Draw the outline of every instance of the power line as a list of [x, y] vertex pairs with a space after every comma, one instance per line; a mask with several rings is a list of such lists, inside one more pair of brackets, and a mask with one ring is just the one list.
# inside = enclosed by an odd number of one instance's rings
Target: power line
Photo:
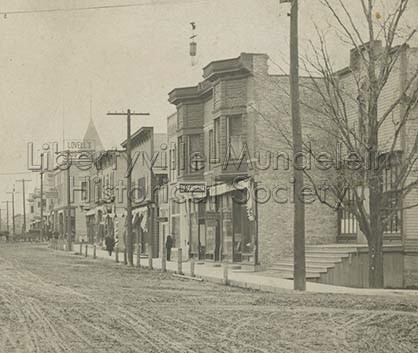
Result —
[[180, 4], [195, 3], [202, 2], [206, 2], [209, 0], [187, 0], [181, 1], [172, 0], [168, 1], [153, 1], [145, 3], [138, 3], [122, 4], [108, 5], [88, 6], [84, 7], [62, 8], [39, 9], [33, 10], [24, 10], [4, 11], [0, 11], [0, 15], [3, 15], [6, 19], [7, 15], [24, 14], [41, 13], [64, 12], [90, 11], [93, 10], [110, 9], [125, 8], [145, 6], [163, 5]]

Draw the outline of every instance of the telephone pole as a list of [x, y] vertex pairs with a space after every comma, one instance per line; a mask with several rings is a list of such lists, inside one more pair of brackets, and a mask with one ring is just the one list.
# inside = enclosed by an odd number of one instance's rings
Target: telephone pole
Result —
[[0, 209], [0, 232], [1, 232], [3, 224], [2, 219], [2, 211], [4, 211], [4, 209]]
[[[43, 173], [44, 175], [43, 167], [41, 167], [40, 174], [40, 200], [41, 198], [40, 205], [40, 215], [41, 219], [40, 228], [40, 241], [43, 241], [44, 235], [44, 228], [43, 205], [43, 181]], [[41, 155], [41, 159], [43, 162], [43, 152]]]
[[6, 219], [7, 231], [9, 234], [9, 202], [11, 201], [3, 201], [1, 202], [6, 204]]
[[71, 179], [70, 173], [71, 163], [70, 151], [68, 151], [68, 157], [67, 155], [68, 160], [67, 179], [67, 223], [66, 221], [67, 227], [66, 225], [67, 231], [67, 251], [71, 251], [72, 247], [72, 229], [71, 208], [71, 187], [70, 183]]
[[16, 192], [15, 193], [15, 189], [13, 186], [13, 190], [14, 191], [10, 192], [7, 193], [12, 195], [12, 225], [13, 235], [14, 237], [16, 233], [15, 232], [15, 200], [14, 196]]
[[[299, 74], [298, 22], [298, 0], [280, 0], [281, 3], [290, 3], [291, 8], [290, 15], [290, 86], [291, 106], [292, 124], [293, 156], [302, 156], [303, 149], [302, 128], [300, 115]], [[295, 192], [294, 215], [294, 290], [305, 291], [306, 287], [305, 239], [305, 212], [304, 201], [301, 196], [304, 182], [303, 168], [304, 160], [299, 157], [294, 162], [294, 172]]]
[[23, 203], [23, 217], [24, 215], [23, 224], [23, 231], [25, 234], [27, 230], [26, 217], [26, 207], [25, 190], [25, 184], [26, 182], [30, 182], [32, 180], [23, 179], [19, 179], [21, 180], [15, 180], [18, 182], [22, 182]]
[[132, 203], [131, 199], [132, 179], [131, 175], [132, 171], [131, 140], [131, 116], [149, 116], [149, 113], [136, 113], [128, 109], [127, 112], [123, 112], [119, 113], [115, 112], [106, 114], [109, 116], [122, 116], [126, 117], [127, 121], [127, 138], [126, 142], [127, 164], [128, 167], [127, 172], [127, 216], [126, 220], [127, 224], [127, 238], [126, 245], [127, 249], [128, 261], [129, 266], [133, 266], [133, 247], [132, 224]]

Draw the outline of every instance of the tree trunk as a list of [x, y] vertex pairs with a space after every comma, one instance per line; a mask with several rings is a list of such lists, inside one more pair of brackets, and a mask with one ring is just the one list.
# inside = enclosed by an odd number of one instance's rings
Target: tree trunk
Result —
[[380, 182], [379, 171], [375, 170], [373, 176], [369, 182], [369, 187], [370, 197], [369, 201], [370, 215], [370, 222], [369, 233], [367, 237], [368, 242], [369, 260], [369, 288], [384, 288], [383, 252], [383, 232], [381, 214], [381, 204], [382, 200], [381, 195], [381, 186]]
[[377, 232], [373, 232], [369, 241], [368, 239], [369, 261], [369, 271], [368, 269], [369, 277], [368, 281], [369, 283], [369, 288], [384, 288], [384, 281], [383, 258], [383, 238], [382, 234], [377, 234]]

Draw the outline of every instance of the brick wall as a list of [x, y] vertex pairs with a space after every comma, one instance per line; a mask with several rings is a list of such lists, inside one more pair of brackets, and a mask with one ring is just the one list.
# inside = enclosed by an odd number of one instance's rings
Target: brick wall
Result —
[[[259, 164], [264, 166], [265, 170], [255, 170], [254, 175], [258, 184], [275, 193], [277, 199], [271, 198], [267, 203], [258, 203], [259, 237], [259, 257], [262, 266], [267, 266], [276, 261], [281, 256], [290, 255], [293, 250], [293, 214], [294, 210], [293, 195], [293, 174], [292, 163], [287, 171], [281, 158], [276, 171], [273, 164], [269, 168], [265, 161], [269, 152], [278, 155], [287, 153], [289, 157], [293, 157], [289, 144], [284, 136], [291, 140], [289, 95], [289, 78], [285, 76], [269, 76], [266, 71], [262, 60], [259, 65], [254, 65], [254, 76], [251, 84], [253, 88], [248, 100], [254, 102], [248, 109], [248, 136], [250, 144], [254, 140], [254, 151], [260, 154]], [[321, 244], [332, 243], [336, 241], [337, 227], [337, 213], [316, 200], [311, 204], [305, 204], [306, 216], [306, 244]], [[301, 110], [304, 136], [304, 140], [317, 144], [313, 147], [320, 148], [320, 144], [330, 141], [318, 127], [320, 126], [318, 114], [315, 114], [302, 105]], [[309, 106], [314, 106], [318, 104], [311, 90], [301, 89], [301, 100], [309, 101]], [[328, 177], [332, 177], [312, 168], [310, 174], [317, 180]], [[305, 185], [311, 184], [305, 178]]]

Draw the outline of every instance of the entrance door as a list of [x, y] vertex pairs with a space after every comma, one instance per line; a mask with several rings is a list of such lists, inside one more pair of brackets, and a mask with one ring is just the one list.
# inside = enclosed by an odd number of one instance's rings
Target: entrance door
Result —
[[243, 232], [246, 227], [247, 223], [245, 217], [243, 217], [243, 210], [242, 205], [236, 202], [233, 202], [233, 262], [241, 262]]

